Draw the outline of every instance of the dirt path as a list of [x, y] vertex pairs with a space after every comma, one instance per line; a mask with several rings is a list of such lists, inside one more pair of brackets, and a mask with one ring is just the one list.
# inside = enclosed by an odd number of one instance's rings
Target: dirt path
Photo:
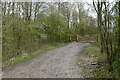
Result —
[[51, 51], [46, 52], [44, 55], [40, 56], [37, 57], [33, 59], [23, 63], [18, 64], [15, 66], [14, 67], [3, 70], [3, 78], [81, 78], [83, 77], [80, 71], [80, 69], [77, 65], [76, 62], [78, 61], [76, 61], [78, 57], [78, 53], [79, 55], [81, 51], [82, 53], [83, 47], [90, 45], [87, 43], [81, 43], [73, 42], [63, 47], [57, 48]]

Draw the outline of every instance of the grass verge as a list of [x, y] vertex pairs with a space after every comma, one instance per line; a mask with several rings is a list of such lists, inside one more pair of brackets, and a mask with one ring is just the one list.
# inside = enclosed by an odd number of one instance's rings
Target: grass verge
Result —
[[28, 54], [24, 54], [13, 58], [7, 61], [3, 62], [3, 66], [2, 64], [3, 67], [19, 64], [18, 63], [24, 62], [38, 56], [42, 54], [47, 51], [60, 47], [65, 45], [66, 44], [68, 43], [55, 43], [53, 44], [47, 44], [43, 46], [38, 50]]
[[95, 44], [93, 45], [91, 45], [85, 48], [84, 51], [84, 52], [97, 57], [98, 61], [97, 59], [98, 63], [97, 61], [98, 65], [98, 66], [95, 72], [96, 76], [94, 77], [101, 78], [113, 78], [113, 73], [108, 72], [108, 65], [106, 61], [107, 61], [106, 58], [107, 57], [105, 53], [101, 53], [100, 50], [100, 46], [99, 46]]
[[84, 51], [89, 54], [92, 55], [96, 56], [97, 57], [102, 60], [106, 60], [106, 55], [103, 53], [104, 54], [100, 53], [100, 46], [96, 45], [98, 44], [94, 44], [92, 45], [91, 45], [87, 47], [86, 47]]

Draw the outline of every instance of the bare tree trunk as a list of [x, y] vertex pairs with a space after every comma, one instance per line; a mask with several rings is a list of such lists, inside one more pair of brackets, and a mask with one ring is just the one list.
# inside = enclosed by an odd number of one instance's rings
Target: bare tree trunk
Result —
[[32, 2], [30, 2], [30, 9], [28, 19], [29, 23], [31, 20], [32, 8]]
[[4, 6], [3, 9], [3, 17], [6, 13], [6, 2], [4, 2], [3, 5]]
[[25, 2], [25, 21], [28, 21], [29, 13], [28, 15], [29, 12], [28, 5], [29, 7], [28, 2]]
[[8, 5], [8, 14], [10, 14], [10, 8], [11, 2], [9, 2]]
[[35, 23], [37, 12], [38, 6], [37, 2], [35, 2], [35, 6], [34, 17], [34, 21]]
[[13, 2], [12, 5], [12, 14], [14, 17], [14, 14], [15, 2]]
[[119, 15], [118, 20], [118, 48], [120, 48], [120, 2], [119, 0], [118, 5], [119, 14], [118, 17]]
[[34, 16], [34, 22], [35, 22], [38, 12], [39, 14], [39, 9], [42, 5], [44, 2], [41, 2], [37, 3], [36, 1], [35, 5]]

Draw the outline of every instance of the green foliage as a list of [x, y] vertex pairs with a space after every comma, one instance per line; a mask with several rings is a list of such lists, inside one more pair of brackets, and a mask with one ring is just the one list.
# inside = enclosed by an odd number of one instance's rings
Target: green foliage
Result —
[[120, 59], [117, 60], [117, 58], [112, 64], [114, 72], [113, 70], [113, 74], [114, 73], [116, 78], [120, 79]]
[[[4, 12], [2, 23], [3, 33], [2, 35], [3, 39], [3, 44], [2, 42], [3, 48], [3, 62], [7, 61], [18, 56], [22, 56], [25, 52], [28, 55], [37, 50], [41, 49], [41, 47], [47, 44], [52, 43], [52, 44], [62, 42], [62, 43], [76, 40], [76, 35], [82, 36], [83, 37], [87, 35], [91, 35], [89, 37], [85, 37], [83, 40], [87, 39], [91, 39], [89, 38], [97, 33], [98, 32], [93, 32], [97, 30], [97, 28], [95, 28], [95, 25], [87, 25], [89, 24], [93, 24], [94, 21], [92, 21], [89, 19], [93, 19], [88, 16], [86, 11], [82, 9], [83, 11], [79, 13], [75, 10], [74, 9], [71, 13], [71, 9], [70, 6], [72, 6], [71, 3], [63, 3], [64, 6], [61, 6], [58, 10], [54, 3], [50, 4], [52, 3], [45, 4], [47, 3], [40, 3], [36, 4], [24, 2], [25, 3], [14, 3], [14, 5], [10, 5], [12, 4], [8, 2], [8, 4], [2, 4], [5, 6], [3, 6]], [[78, 20], [79, 16], [81, 20], [79, 22]], [[74, 13], [75, 14], [71, 16], [72, 13]], [[17, 6], [15, 9], [15, 5]], [[75, 18], [72, 20], [70, 19]], [[45, 8], [42, 7], [45, 6]], [[88, 21], [87, 21], [88, 19], [90, 20]], [[88, 24], [85, 23], [87, 22]], [[7, 9], [6, 7], [7, 5]], [[12, 10], [11, 8], [12, 6]], [[41, 10], [40, 8], [41, 6]], [[33, 7], [33, 11], [32, 9]]]
[[[17, 17], [16, 15], [14, 16], [10, 15], [6, 15], [3, 19], [3, 61], [4, 61], [13, 57], [18, 56], [16, 55], [21, 55], [21, 53], [26, 53], [39, 49], [41, 45], [42, 46], [43, 45], [42, 42], [43, 40], [45, 43], [46, 39], [41, 38], [41, 36], [42, 34], [40, 30], [36, 28], [37, 24], [32, 23], [32, 22], [29, 24], [21, 18]], [[34, 47], [35, 46], [37, 47]]]
[[47, 34], [47, 36], [50, 41], [59, 42], [63, 41], [64, 43], [65, 39], [65, 38], [67, 35], [66, 36], [67, 30], [67, 26], [64, 19], [63, 19], [59, 17], [58, 16], [57, 14], [53, 13], [54, 14], [50, 14], [50, 15], [45, 17], [44, 20], [44, 26], [45, 34]]
[[[21, 55], [25, 53], [29, 53], [39, 49], [44, 45], [53, 42], [66, 42], [68, 40], [67, 35], [68, 37], [67, 33], [68, 31], [66, 27], [66, 23], [65, 23], [64, 19], [60, 18], [59, 19], [57, 14], [53, 14], [49, 15], [50, 16], [45, 15], [44, 19], [36, 20], [36, 22], [33, 22], [31, 19], [31, 22], [27, 21], [25, 21], [21, 18], [16, 15], [18, 14], [16, 14], [13, 16], [10, 14], [3, 16], [3, 44], [2, 42], [3, 48], [3, 61], [9, 60], [10, 59], [19, 55]], [[40, 25], [43, 24], [43, 27], [41, 28], [40, 29]]]

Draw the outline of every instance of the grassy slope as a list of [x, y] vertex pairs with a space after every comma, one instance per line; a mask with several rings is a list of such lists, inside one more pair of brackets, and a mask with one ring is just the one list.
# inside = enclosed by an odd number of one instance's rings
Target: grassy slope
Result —
[[97, 56], [99, 59], [104, 59], [105, 60], [106, 59], [106, 55], [101, 53], [100, 52], [100, 47], [97, 45], [91, 45], [87, 47], [86, 46], [85, 51], [86, 53]]
[[53, 44], [47, 44], [42, 47], [40, 47], [42, 48], [37, 51], [27, 54], [25, 54], [21, 55], [9, 60], [10, 61], [3, 62], [3, 67], [17, 64], [18, 63], [24, 62], [33, 58], [40, 55], [45, 52], [56, 48], [59, 47], [66, 45], [63, 43], [55, 43]]
[[106, 55], [104, 53], [100, 53], [100, 47], [97, 45], [92, 45], [88, 47], [86, 47], [84, 51], [86, 52], [84, 53], [87, 53], [91, 55], [94, 55], [98, 57], [98, 64], [99, 62], [101, 66], [95, 73], [98, 75], [95, 77], [102, 78], [108, 78], [113, 77], [113, 74], [108, 72], [108, 67], [106, 61], [105, 63], [106, 59]]

